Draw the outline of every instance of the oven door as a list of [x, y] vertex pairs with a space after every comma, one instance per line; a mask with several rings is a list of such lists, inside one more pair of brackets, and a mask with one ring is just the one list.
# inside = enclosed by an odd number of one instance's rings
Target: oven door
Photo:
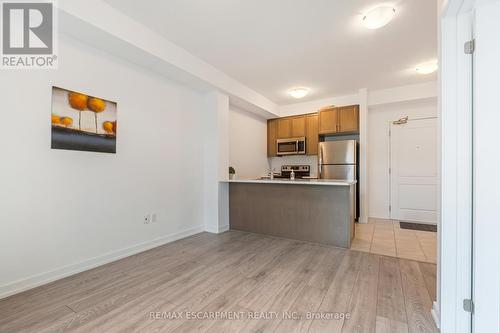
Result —
[[278, 139], [277, 142], [277, 155], [281, 156], [286, 155], [290, 155], [305, 154], [305, 138], [291, 138], [289, 139]]

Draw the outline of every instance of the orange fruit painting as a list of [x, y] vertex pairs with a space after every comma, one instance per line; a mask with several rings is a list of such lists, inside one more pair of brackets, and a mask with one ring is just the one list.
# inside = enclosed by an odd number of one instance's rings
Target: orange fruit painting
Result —
[[51, 118], [51, 122], [53, 125], [57, 125], [61, 124], [61, 119], [60, 117], [56, 115], [52, 115]]
[[77, 110], [83, 111], [87, 108], [88, 98], [88, 96], [80, 93], [73, 92], [69, 92], [68, 95], [68, 101], [71, 107]]
[[83, 92], [79, 92], [56, 87], [52, 87], [51, 131], [51, 149], [87, 151], [92, 152], [109, 153], [116, 154], [117, 103], [94, 95], [95, 91]]
[[105, 121], [103, 124], [103, 129], [108, 133], [112, 133], [114, 132], [113, 127], [114, 127], [112, 122], [109, 121]]
[[105, 110], [106, 106], [106, 102], [103, 100], [99, 98], [91, 97], [93, 98], [89, 98], [87, 103], [88, 109], [94, 112], [99, 113], [103, 112]]
[[61, 123], [65, 126], [69, 127], [70, 126], [73, 124], [73, 119], [70, 117], [65, 117], [61, 119]]

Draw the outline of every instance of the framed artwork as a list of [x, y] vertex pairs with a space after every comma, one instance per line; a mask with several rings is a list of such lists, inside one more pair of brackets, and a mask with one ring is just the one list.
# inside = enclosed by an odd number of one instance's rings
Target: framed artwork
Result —
[[52, 94], [51, 135], [51, 149], [57, 149], [85, 151], [107, 153], [116, 153], [117, 121], [117, 103], [93, 96], [56, 87], [52, 87]]

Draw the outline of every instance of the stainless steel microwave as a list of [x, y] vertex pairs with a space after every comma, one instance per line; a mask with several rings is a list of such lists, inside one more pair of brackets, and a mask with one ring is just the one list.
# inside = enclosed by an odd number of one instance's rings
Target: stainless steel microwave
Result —
[[302, 155], [306, 154], [306, 141], [305, 137], [297, 137], [299, 138], [277, 139], [277, 156], [290, 155]]

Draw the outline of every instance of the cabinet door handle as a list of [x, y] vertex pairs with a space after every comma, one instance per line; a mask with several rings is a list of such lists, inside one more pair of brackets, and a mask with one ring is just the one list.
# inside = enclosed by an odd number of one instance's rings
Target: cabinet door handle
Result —
[[319, 149], [318, 164], [318, 178], [322, 179], [322, 172], [323, 166], [322, 168], [323, 160], [323, 148], [321, 145]]

